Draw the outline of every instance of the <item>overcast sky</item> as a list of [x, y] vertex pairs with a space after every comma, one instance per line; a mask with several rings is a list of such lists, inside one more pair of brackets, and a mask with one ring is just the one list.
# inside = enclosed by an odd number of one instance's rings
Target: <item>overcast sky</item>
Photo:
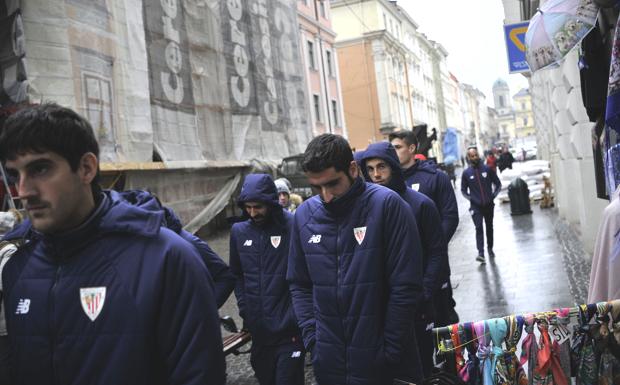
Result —
[[493, 81], [501, 77], [508, 82], [512, 96], [522, 88], [528, 88], [527, 79], [519, 74], [509, 74], [503, 32], [503, 22], [504, 16], [502, 2], [498, 0], [401, 0], [397, 3], [406, 10], [419, 25], [419, 30], [427, 35], [431, 39], [441, 43], [449, 53], [448, 60], [448, 66], [451, 72], [462, 82], [472, 84], [487, 95], [487, 104], [493, 107], [492, 90]]

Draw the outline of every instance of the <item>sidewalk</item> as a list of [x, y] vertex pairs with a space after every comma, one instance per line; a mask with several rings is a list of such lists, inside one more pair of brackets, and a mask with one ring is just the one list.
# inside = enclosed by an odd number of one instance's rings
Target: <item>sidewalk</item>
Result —
[[461, 322], [474, 321], [513, 314], [542, 311], [584, 303], [586, 299], [590, 267], [583, 257], [583, 249], [577, 237], [566, 223], [559, 217], [554, 209], [540, 209], [537, 203], [532, 203], [532, 215], [510, 216], [510, 203], [496, 204], [494, 222], [495, 260], [487, 259], [486, 266], [476, 262], [475, 229], [469, 213], [469, 203], [457, 189], [456, 193], [459, 207], [460, 221], [458, 229], [449, 246], [454, 294]]

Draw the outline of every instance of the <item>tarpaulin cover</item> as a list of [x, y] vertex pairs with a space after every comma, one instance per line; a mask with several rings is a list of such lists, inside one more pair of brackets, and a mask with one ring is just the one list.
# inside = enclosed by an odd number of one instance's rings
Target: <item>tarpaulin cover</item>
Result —
[[448, 127], [444, 135], [443, 147], [444, 163], [446, 164], [450, 164], [454, 163], [460, 159], [459, 148], [459, 143], [458, 134], [455, 128]]
[[91, 121], [101, 145], [101, 160], [105, 162], [147, 162], [157, 158], [165, 161], [277, 159], [302, 152], [311, 137], [303, 65], [300, 55], [296, 0], [28, 0], [28, 7], [20, 7], [18, 0], [5, 0], [0, 6], [0, 108], [26, 100], [32, 102], [53, 101], [76, 109]]

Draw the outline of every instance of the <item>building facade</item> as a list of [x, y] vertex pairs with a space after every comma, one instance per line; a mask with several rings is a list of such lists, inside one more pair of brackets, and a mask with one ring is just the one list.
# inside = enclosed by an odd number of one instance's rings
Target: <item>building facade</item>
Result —
[[297, 4], [300, 33], [300, 41], [299, 46], [302, 51], [301, 55], [304, 65], [304, 74], [306, 79], [308, 92], [308, 108], [310, 115], [312, 129], [315, 136], [324, 133], [333, 133], [347, 137], [346, 122], [344, 117], [339, 76], [338, 56], [334, 44], [336, 35], [332, 27], [330, 5], [329, 1], [315, 0], [298, 0]]
[[[443, 96], [442, 77], [448, 78], [445, 60], [447, 53], [436, 43], [429, 40], [418, 31], [418, 25], [395, 1], [379, 0], [365, 0], [353, 2], [341, 0], [332, 0], [331, 5], [332, 22], [337, 35], [336, 45], [338, 53], [345, 118], [351, 145], [357, 149], [367, 148], [367, 144], [385, 139], [391, 132], [403, 129], [411, 129], [414, 125], [426, 123], [430, 131], [434, 126], [439, 133], [445, 129], [447, 117], [445, 111], [439, 112], [443, 107]], [[431, 157], [440, 155], [439, 147], [435, 146]]]
[[[558, 67], [535, 72], [529, 79], [536, 133], [538, 157], [550, 161], [553, 186], [555, 193], [555, 203], [561, 216], [578, 229], [587, 252], [592, 252], [597, 231], [604, 207], [608, 204], [607, 200], [597, 198], [591, 134], [594, 123], [590, 122], [583, 104], [578, 62], [578, 52], [574, 49]], [[537, 8], [533, 1], [503, 0], [505, 19], [505, 25], [530, 19]]]
[[510, 95], [510, 89], [507, 83], [503, 79], [498, 79], [493, 85], [493, 90], [492, 88], [494, 103], [494, 107], [497, 113], [497, 118], [499, 138], [499, 142], [510, 144], [510, 139], [515, 137], [515, 116], [511, 98]]
[[515, 133], [514, 138], [521, 139], [534, 138], [536, 134], [536, 130], [533, 115], [531, 95], [528, 88], [523, 88], [518, 93], [513, 96], [515, 120]]

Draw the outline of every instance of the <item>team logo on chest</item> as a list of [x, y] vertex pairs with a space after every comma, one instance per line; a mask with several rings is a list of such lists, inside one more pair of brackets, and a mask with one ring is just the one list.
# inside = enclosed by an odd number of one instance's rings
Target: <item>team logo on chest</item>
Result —
[[93, 321], [99, 316], [104, 305], [106, 294], [106, 287], [93, 287], [89, 288], [80, 288], [80, 298], [82, 307], [87, 316]]
[[483, 178], [486, 178], [487, 176], [487, 172], [482, 172], [481, 174]]
[[367, 227], [365, 226], [363, 227], [358, 227], [353, 229], [354, 234], [355, 238], [359, 245], [361, 245], [365, 237]]
[[411, 188], [416, 191], [419, 191], [420, 185], [419, 183], [415, 183], [411, 185]]
[[272, 246], [277, 249], [280, 244], [281, 240], [281, 236], [271, 236], [270, 238]]

